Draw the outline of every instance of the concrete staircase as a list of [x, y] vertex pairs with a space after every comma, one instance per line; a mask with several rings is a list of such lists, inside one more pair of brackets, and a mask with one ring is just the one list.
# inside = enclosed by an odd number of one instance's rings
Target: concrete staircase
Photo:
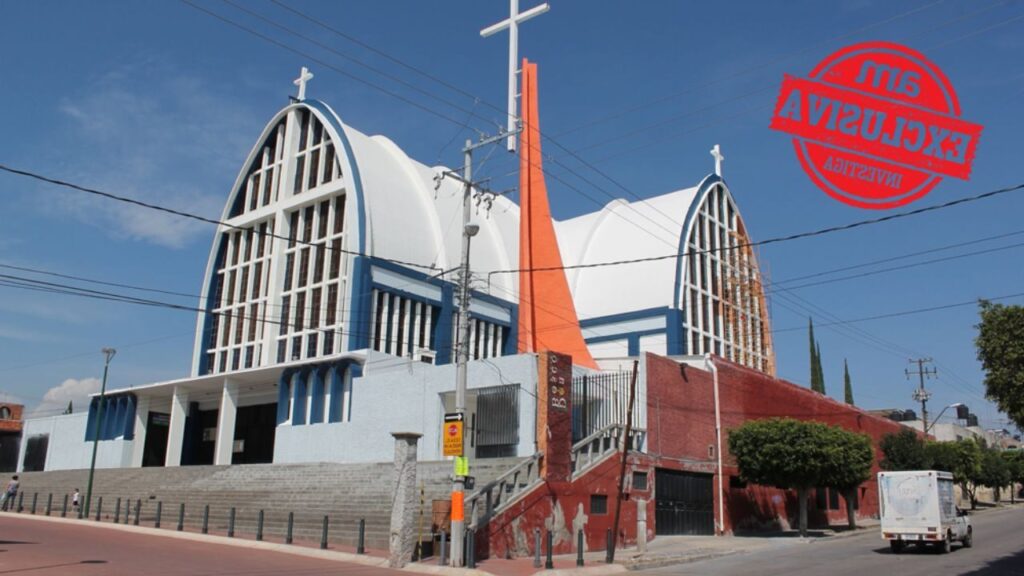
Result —
[[[141, 500], [140, 525], [154, 526], [158, 502], [162, 503], [161, 527], [175, 529], [181, 504], [185, 504], [185, 529], [200, 530], [205, 506], [209, 505], [209, 531], [213, 534], [227, 534], [230, 508], [236, 509], [235, 535], [255, 535], [259, 510], [264, 510], [264, 539], [280, 541], [285, 536], [289, 511], [294, 513], [294, 539], [320, 541], [323, 516], [329, 516], [329, 543], [356, 545], [359, 519], [366, 519], [365, 544], [369, 548], [387, 549], [394, 475], [392, 463], [363, 464], [313, 463], [309, 464], [284, 464], [113, 469], [97, 470], [94, 478], [92, 513], [94, 518], [99, 497], [103, 498], [101, 511], [104, 521], [113, 521], [117, 499], [122, 499], [120, 521], [125, 522], [124, 502], [130, 499], [133, 522], [136, 501]], [[51, 515], [60, 516], [67, 493], [70, 517], [70, 494], [79, 487], [84, 504], [88, 470], [25, 473], [21, 475], [24, 513], [29, 512], [34, 494], [38, 494], [36, 514], [44, 514], [49, 494], [54, 494]], [[419, 462], [416, 482], [422, 490], [422, 531], [424, 540], [430, 539], [432, 500], [448, 500], [450, 496], [452, 462]], [[478, 483], [487, 484], [521, 462], [516, 458], [474, 460], [472, 472]]]

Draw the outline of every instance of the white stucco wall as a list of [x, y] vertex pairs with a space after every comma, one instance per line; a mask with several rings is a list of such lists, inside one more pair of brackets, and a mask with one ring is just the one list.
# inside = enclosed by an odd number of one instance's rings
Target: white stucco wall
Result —
[[[424, 435], [420, 440], [418, 458], [422, 460], [441, 460], [440, 432], [443, 413], [441, 394], [455, 390], [455, 365], [435, 366], [374, 353], [368, 356], [365, 376], [353, 381], [352, 421], [348, 422], [293, 426], [286, 424], [277, 427], [274, 451], [274, 463], [329, 461], [338, 462], [373, 462], [388, 461], [393, 457], [394, 443], [391, 432], [416, 432]], [[519, 355], [469, 363], [468, 371], [468, 389], [511, 384], [520, 384], [519, 411], [519, 436], [518, 457], [535, 453], [537, 357], [533, 355]]]
[[[28, 438], [46, 433], [49, 437], [44, 471], [89, 468], [93, 443], [84, 441], [88, 413], [82, 412], [77, 414], [52, 416], [40, 418], [30, 418], [25, 420], [18, 463], [18, 470], [23, 472], [23, 463]], [[118, 439], [98, 442], [96, 468], [107, 468], [126, 467], [130, 465], [133, 441]]]

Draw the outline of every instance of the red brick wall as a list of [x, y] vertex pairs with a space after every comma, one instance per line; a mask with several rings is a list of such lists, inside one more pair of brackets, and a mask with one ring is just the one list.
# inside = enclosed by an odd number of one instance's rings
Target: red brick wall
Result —
[[[570, 485], [548, 484], [541, 486], [490, 521], [485, 534], [477, 538], [477, 553], [484, 556], [504, 558], [534, 554], [534, 528], [541, 528], [543, 539], [547, 530], [553, 528], [550, 520], [554, 516], [558, 521], [553, 525], [554, 554], [568, 554], [576, 551], [576, 526], [584, 525], [585, 550], [606, 550], [606, 531], [613, 526], [618, 480], [621, 469], [621, 452], [601, 462]], [[646, 501], [648, 529], [648, 540], [654, 537], [653, 473], [650, 460], [640, 455], [631, 455], [627, 463], [625, 486], [627, 490], [621, 506], [618, 546], [636, 544], [638, 498]], [[631, 486], [632, 471], [650, 471], [647, 491], [632, 491]], [[598, 514], [591, 510], [591, 495], [603, 495], [607, 497], [607, 513]], [[556, 502], [559, 514], [552, 514]], [[542, 551], [547, 549], [542, 540]]]
[[[749, 420], [777, 417], [786, 417], [824, 422], [871, 435], [876, 449], [875, 473], [881, 456], [876, 446], [883, 435], [902, 430], [899, 424], [870, 414], [800, 386], [715, 358], [718, 369], [723, 452], [726, 531], [775, 523], [777, 519], [795, 519], [797, 507], [795, 493], [765, 487], [730, 488], [729, 476], [737, 476], [738, 472], [728, 451], [728, 431]], [[653, 354], [647, 354], [648, 450], [658, 466], [684, 470], [715, 473], [717, 460], [709, 449], [715, 445], [715, 422], [712, 374]], [[858, 517], [878, 515], [877, 486], [873, 478], [860, 487]], [[845, 522], [845, 501], [840, 497], [839, 510], [817, 510], [812, 497], [810, 519], [818, 524]], [[716, 517], [718, 506], [717, 476], [714, 480]]]
[[9, 419], [0, 419], [0, 432], [21, 432], [23, 423], [22, 421], [24, 406], [19, 404], [4, 403], [0, 403], [0, 407], [5, 407], [10, 410], [11, 414]]

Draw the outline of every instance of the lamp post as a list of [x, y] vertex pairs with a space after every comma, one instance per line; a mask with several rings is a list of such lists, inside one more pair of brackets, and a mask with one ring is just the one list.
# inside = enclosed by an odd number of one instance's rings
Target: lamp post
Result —
[[944, 412], [950, 408], [957, 408], [966, 406], [962, 403], [953, 403], [943, 408], [940, 412], [937, 417], [933, 419], [931, 425], [925, 427], [924, 432], [927, 436], [928, 431], [935, 426], [935, 425], [944, 413]]
[[96, 423], [93, 432], [93, 448], [87, 484], [87, 488], [84, 506], [84, 517], [89, 517], [92, 490], [99, 438], [102, 425], [102, 421], [104, 409], [105, 390], [109, 366], [110, 362], [116, 353], [115, 348], [103, 348], [102, 351], [105, 357], [104, 370], [97, 410]]

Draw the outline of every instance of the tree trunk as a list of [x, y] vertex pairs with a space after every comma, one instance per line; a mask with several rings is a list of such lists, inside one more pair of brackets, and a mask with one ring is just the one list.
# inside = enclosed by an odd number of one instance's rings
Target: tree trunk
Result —
[[844, 498], [846, 502], [846, 506], [848, 521], [848, 525], [851, 530], [856, 530], [856, 523], [854, 505], [854, 499], [856, 495], [857, 487], [853, 487], [845, 491]]
[[797, 490], [798, 494], [799, 508], [799, 517], [798, 521], [799, 527], [799, 533], [801, 537], [807, 537], [807, 501], [808, 489], [805, 487], [799, 487]]

